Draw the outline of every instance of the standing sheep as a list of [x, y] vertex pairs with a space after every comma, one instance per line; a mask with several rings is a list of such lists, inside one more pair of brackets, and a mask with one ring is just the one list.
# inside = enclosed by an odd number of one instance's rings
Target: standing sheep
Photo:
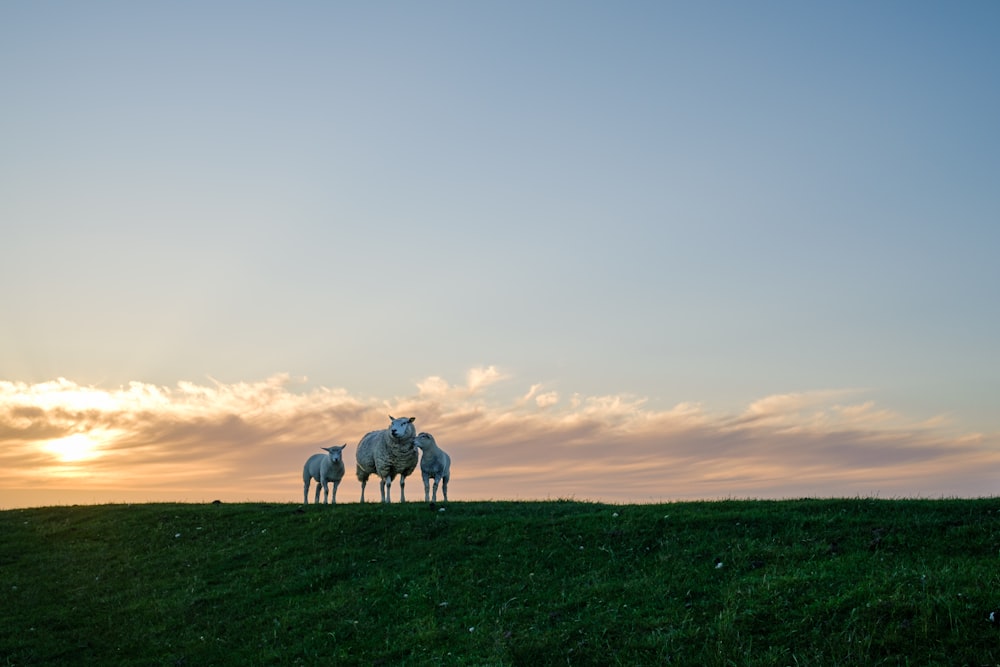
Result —
[[[414, 446], [422, 450], [420, 464], [425, 492], [425, 502], [430, 502], [433, 506], [436, 502], [436, 496], [439, 484], [442, 486], [443, 499], [446, 503], [448, 499], [447, 491], [450, 474], [450, 466], [451, 460], [449, 455], [437, 446], [436, 442], [432, 435], [422, 431], [414, 440]], [[430, 496], [429, 483], [430, 478], [434, 478], [433, 497]]]
[[400, 475], [400, 502], [405, 502], [405, 477], [412, 473], [418, 463], [418, 453], [413, 444], [415, 429], [413, 425], [414, 418], [394, 418], [390, 415], [391, 424], [388, 429], [368, 433], [360, 441], [357, 448], [357, 476], [361, 484], [361, 502], [364, 503], [364, 491], [369, 476], [374, 472], [380, 479], [380, 490], [383, 503], [389, 503], [391, 484], [396, 475]]
[[342, 446], [322, 447], [328, 454], [314, 454], [308, 459], [303, 468], [304, 496], [304, 504], [308, 504], [309, 488], [312, 480], [317, 480], [314, 503], [319, 504], [320, 489], [323, 489], [324, 504], [328, 504], [328, 485], [331, 481], [333, 485], [332, 498], [332, 504], [336, 504], [336, 498], [337, 490], [345, 473], [345, 468], [342, 456], [343, 449], [348, 445], [344, 444]]

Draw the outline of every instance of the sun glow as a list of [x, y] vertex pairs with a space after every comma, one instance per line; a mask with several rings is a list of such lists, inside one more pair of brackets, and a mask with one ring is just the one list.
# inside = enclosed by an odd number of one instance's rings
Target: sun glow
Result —
[[61, 438], [48, 441], [45, 446], [46, 450], [55, 455], [65, 462], [76, 462], [95, 458], [100, 455], [100, 442], [86, 433], [79, 433]]

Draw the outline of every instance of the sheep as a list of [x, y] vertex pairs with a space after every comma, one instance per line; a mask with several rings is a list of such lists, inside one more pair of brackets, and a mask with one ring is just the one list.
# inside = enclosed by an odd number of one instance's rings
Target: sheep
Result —
[[380, 490], [383, 503], [391, 503], [390, 494], [391, 484], [396, 475], [400, 475], [400, 502], [405, 502], [405, 477], [412, 473], [418, 463], [418, 452], [413, 446], [415, 431], [413, 424], [414, 418], [394, 418], [390, 415], [391, 424], [388, 429], [370, 432], [361, 439], [356, 449], [357, 459], [356, 473], [361, 485], [361, 503], [365, 503], [364, 494], [367, 481], [372, 472], [380, 478]]
[[304, 504], [308, 504], [309, 488], [312, 480], [317, 480], [314, 504], [319, 504], [320, 489], [323, 489], [324, 504], [328, 504], [328, 485], [331, 481], [333, 485], [332, 496], [332, 504], [336, 504], [336, 498], [337, 490], [345, 473], [345, 468], [342, 456], [343, 449], [347, 446], [346, 442], [343, 446], [321, 447], [328, 453], [324, 454], [315, 454], [309, 457], [303, 468], [304, 496]]
[[[414, 440], [414, 447], [422, 450], [420, 465], [425, 491], [425, 502], [430, 502], [432, 508], [436, 503], [436, 496], [439, 484], [441, 484], [444, 502], [448, 501], [448, 484], [450, 477], [450, 468], [451, 460], [449, 455], [437, 446], [436, 442], [432, 435], [422, 431]], [[433, 496], [430, 496], [429, 481], [432, 477], [434, 479]]]

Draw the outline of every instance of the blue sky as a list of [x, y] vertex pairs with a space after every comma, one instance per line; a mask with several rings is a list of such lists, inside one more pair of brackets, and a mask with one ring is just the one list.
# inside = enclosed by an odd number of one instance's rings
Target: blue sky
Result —
[[[999, 472], [998, 455], [1000, 223], [1000, 6], [987, 2], [940, 3], [642, 2], [616, 3], [36, 2], [0, 6], [0, 216], [5, 234], [0, 249], [0, 376], [11, 402], [45, 406], [33, 426], [53, 419], [53, 402], [30, 403], [60, 377], [120, 415], [139, 408], [123, 398], [130, 382], [157, 388], [178, 400], [187, 382], [225, 393], [283, 383], [286, 401], [345, 395], [379, 428], [386, 409], [423, 408], [438, 421], [420, 422], [471, 464], [481, 455], [461, 413], [508, 425], [509, 415], [565, 423], [587, 406], [628, 405], [634, 428], [693, 407], [722, 434], [726, 424], [780, 403], [784, 432], [810, 430], [824, 414], [822, 436], [853, 444], [875, 435], [905, 442], [978, 443], [962, 461]], [[847, 483], [861, 456], [819, 492], [965, 493], [961, 472], [932, 488], [918, 473], [897, 487], [874, 476], [860, 489]], [[29, 438], [22, 421], [9, 416], [7, 464], [33, 461], [51, 440]], [[783, 474], [748, 487], [704, 486], [701, 495], [783, 494]], [[284, 443], [291, 477], [321, 437], [319, 430]], [[324, 422], [337, 442], [356, 442], [369, 427], [341, 416]], [[108, 459], [139, 450], [134, 436], [94, 438]], [[75, 413], [52, 432], [78, 435], [97, 426]], [[616, 417], [592, 413], [597, 444]], [[592, 486], [582, 480], [557, 492], [589, 498]], [[556, 454], [536, 463], [540, 472], [565, 466]], [[876, 424], [851, 422], [858, 414], [885, 416]], [[545, 497], [535, 486], [508, 495]]]

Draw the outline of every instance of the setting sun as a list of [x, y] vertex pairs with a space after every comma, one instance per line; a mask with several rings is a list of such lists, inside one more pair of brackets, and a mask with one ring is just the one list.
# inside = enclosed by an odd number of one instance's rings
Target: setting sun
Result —
[[56, 455], [64, 462], [72, 462], [91, 459], [99, 455], [99, 442], [87, 434], [80, 433], [49, 441], [45, 446], [48, 451]]

